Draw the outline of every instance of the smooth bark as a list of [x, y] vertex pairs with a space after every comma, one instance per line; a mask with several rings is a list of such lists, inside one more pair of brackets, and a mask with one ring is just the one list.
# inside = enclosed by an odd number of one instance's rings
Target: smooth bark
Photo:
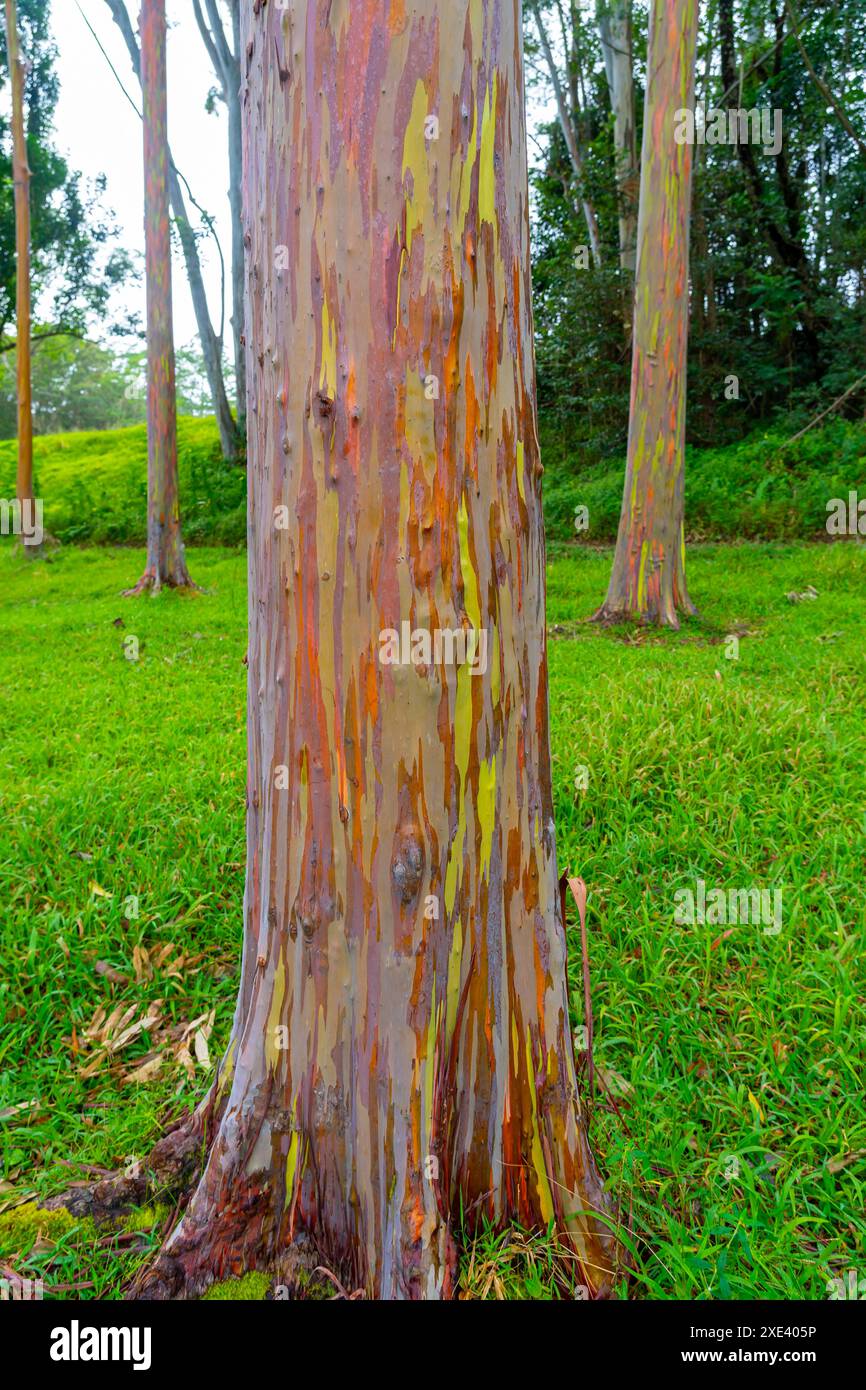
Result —
[[147, 331], [148, 532], [146, 570], [131, 595], [147, 590], [156, 593], [162, 586], [185, 587], [191, 584], [185, 561], [179, 510], [176, 411], [175, 360], [173, 335], [168, 173], [165, 0], [142, 0], [140, 19], [144, 152]]
[[[180, 241], [195, 315], [204, 364], [219, 434], [222, 455], [227, 461], [237, 457], [239, 441], [238, 431], [226, 393], [222, 360], [222, 342], [213, 327], [209, 309], [196, 236], [189, 217], [180, 179], [169, 149], [169, 194]], [[140, 82], [141, 74], [141, 54], [124, 0], [105, 0], [124, 39], [136, 77]]]
[[610, 621], [634, 619], [678, 628], [678, 612], [695, 613], [686, 588], [684, 525], [684, 463], [689, 286], [689, 239], [693, 149], [675, 141], [675, 112], [694, 105], [697, 0], [653, 0], [650, 17], [646, 98], [642, 151], [628, 453], [623, 500], [614, 561], [606, 600], [595, 619]]
[[603, 263], [603, 257], [600, 233], [596, 211], [587, 191], [583, 156], [573, 114], [569, 107], [556, 62], [538, 5], [536, 0], [530, 0], [538, 34], [555, 97], [559, 122], [568, 153], [574, 177], [578, 202], [586, 224], [590, 249], [594, 265], [599, 268]]
[[[33, 431], [32, 408], [30, 245], [30, 172], [27, 149], [24, 116], [24, 86], [25, 64], [20, 51], [16, 0], [5, 0], [7, 51], [11, 83], [12, 156], [15, 212], [16, 262], [17, 463], [16, 496], [22, 515], [33, 516]], [[24, 547], [25, 553], [32, 555], [37, 548], [27, 543]]]
[[245, 431], [246, 393], [246, 359], [244, 342], [245, 294], [245, 277], [242, 208], [242, 129], [240, 87], [240, 0], [229, 0], [232, 36], [231, 43], [227, 38], [217, 0], [192, 0], [196, 20], [221, 89], [228, 113], [229, 196], [232, 232], [231, 281], [232, 289], [232, 318], [237, 415], [241, 434]]
[[[569, 1026], [565, 936], [558, 889], [549, 750], [544, 554], [532, 339], [520, 0], [293, 0], [287, 10], [243, 0], [245, 224], [248, 239], [249, 409], [249, 741], [244, 955], [234, 1029], [216, 1089], [219, 1123], [202, 1179], [186, 1214], [138, 1294], [169, 1298], [197, 1293], [215, 1277], [297, 1256], [330, 1268], [347, 1291], [385, 1299], [436, 1299], [454, 1294], [458, 1233], [485, 1218], [537, 1228], [555, 1222], [590, 1296], [610, 1288], [612, 1249], [602, 1218], [606, 1203], [586, 1137]], [[419, 633], [487, 633], [486, 662], [436, 657], [396, 665], [384, 659], [383, 635], [406, 624]]]
[[618, 206], [620, 262], [622, 268], [633, 275], [636, 267], [639, 180], [637, 153], [635, 103], [633, 76], [632, 19], [630, 0], [598, 0], [597, 13], [599, 32], [614, 121], [614, 144]]

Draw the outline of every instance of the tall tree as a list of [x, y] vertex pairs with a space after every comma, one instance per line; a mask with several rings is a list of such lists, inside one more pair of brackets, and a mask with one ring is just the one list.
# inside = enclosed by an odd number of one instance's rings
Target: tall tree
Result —
[[632, 618], [678, 628], [678, 612], [695, 613], [686, 588], [684, 526], [684, 464], [689, 283], [689, 239], [693, 146], [675, 139], [676, 112], [694, 105], [697, 0], [653, 0], [650, 16], [642, 154], [628, 451], [624, 492], [614, 561], [607, 596], [595, 619], [613, 621]]
[[[16, 296], [17, 372], [17, 433], [18, 447], [16, 493], [18, 504], [30, 525], [33, 506], [33, 431], [32, 408], [30, 245], [30, 175], [24, 121], [24, 61], [20, 53], [17, 16], [15, 0], [5, 0], [7, 52], [11, 79], [13, 160], [17, 265]], [[36, 547], [27, 545], [25, 551], [32, 554]]]
[[[180, 177], [169, 150], [169, 194], [184, 260], [213, 407], [220, 438], [221, 450], [224, 458], [233, 460], [237, 455], [240, 442], [238, 428], [232, 414], [225, 386], [222, 357], [222, 336], [215, 331], [210, 314], [196, 235], [187, 209]], [[105, 0], [123, 37], [137, 79], [141, 78], [141, 54], [124, 0]]]
[[246, 408], [246, 357], [244, 341], [244, 256], [242, 209], [242, 130], [240, 88], [240, 0], [227, 0], [231, 27], [231, 38], [227, 34], [217, 0], [204, 0], [206, 17], [200, 0], [193, 0], [194, 14], [220, 85], [220, 92], [228, 113], [229, 193], [232, 233], [231, 277], [232, 287], [232, 315], [237, 417], [243, 431]]
[[535, 1228], [554, 1221], [572, 1246], [588, 1293], [607, 1289], [612, 1255], [578, 1093], [569, 1022], [565, 935], [558, 892], [549, 746], [544, 554], [532, 347], [520, 0], [291, 0], [287, 10], [243, 0], [245, 208], [250, 336], [249, 755], [244, 959], [233, 1036], [206, 1111], [211, 1150], [192, 1204], [138, 1293], [156, 1298], [196, 1292], [225, 1271], [276, 1262], [329, 1266], [348, 1289], [387, 1299], [437, 1299], [455, 1291], [457, 1228], [488, 1218]]
[[614, 151], [618, 200], [620, 256], [622, 269], [634, 274], [636, 263], [638, 201], [638, 172], [632, 38], [632, 0], [597, 0], [597, 16], [603, 56], [614, 121]]
[[[572, 86], [569, 100], [537, 0], [529, 0], [535, 23], [539, 41], [555, 97], [560, 128], [566, 145], [574, 178], [576, 199], [585, 220], [593, 262], [597, 267], [603, 264], [603, 252], [597, 214], [586, 185], [585, 160], [579, 125], [580, 113], [576, 85]], [[565, 34], [562, 39], [566, 45], [566, 64], [570, 73], [573, 68], [573, 54]]]
[[181, 587], [192, 585], [186, 566], [179, 511], [175, 369], [173, 332], [168, 177], [166, 30], [165, 0], [142, 0], [140, 19], [143, 106], [148, 379], [148, 525], [146, 571], [130, 594], [159, 590], [162, 586]]

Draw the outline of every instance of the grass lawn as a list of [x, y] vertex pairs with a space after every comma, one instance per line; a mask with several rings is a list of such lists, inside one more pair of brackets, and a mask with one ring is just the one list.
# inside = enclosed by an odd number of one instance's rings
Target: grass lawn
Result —
[[[866, 1267], [863, 946], [866, 915], [866, 546], [775, 544], [693, 550], [689, 582], [703, 617], [674, 635], [598, 630], [580, 623], [604, 594], [610, 554], [585, 550], [556, 557], [548, 569], [554, 772], [560, 865], [588, 881], [596, 1067], [602, 1079], [590, 1108], [592, 1141], [622, 1212], [624, 1239], [636, 1256], [629, 1298], [826, 1298], [828, 1278]], [[153, 1208], [114, 1234], [21, 1213], [20, 1198], [38, 1199], [146, 1152], [165, 1123], [195, 1102], [229, 1032], [240, 952], [244, 846], [246, 558], [238, 552], [192, 549], [189, 565], [206, 596], [124, 600], [118, 596], [144, 569], [138, 551], [64, 549], [46, 562], [29, 562], [0, 547], [0, 691], [3, 737], [0, 759], [0, 1165], [0, 1265], [45, 1280], [46, 1295], [109, 1298], [155, 1248], [173, 1213]], [[556, 1256], [545, 1240], [498, 1239], [486, 1234], [464, 1262], [464, 1285], [473, 1296], [551, 1297]], [[709, 889], [781, 889], [782, 930], [755, 925], [677, 925], [675, 894], [703, 879]], [[583, 1022], [579, 940], [571, 933], [574, 1026]], [[819, 597], [794, 604], [785, 595], [812, 585]], [[126, 660], [123, 643], [137, 637], [139, 660]], [[728, 633], [740, 634], [735, 660]]]

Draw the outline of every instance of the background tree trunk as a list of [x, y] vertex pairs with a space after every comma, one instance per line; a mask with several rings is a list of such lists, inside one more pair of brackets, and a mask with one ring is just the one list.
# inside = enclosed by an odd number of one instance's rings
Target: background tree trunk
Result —
[[[31, 333], [30, 240], [30, 172], [27, 149], [24, 116], [24, 61], [21, 57], [15, 0], [5, 0], [7, 51], [11, 83], [12, 153], [15, 215], [16, 268], [17, 460], [16, 497], [22, 512], [22, 534], [24, 523], [31, 524], [33, 501], [33, 445]], [[30, 556], [39, 548], [29, 543], [22, 548]], [[24, 513], [29, 508], [29, 519]]]
[[[530, 296], [520, 0], [295, 0], [286, 12], [244, 0], [245, 221], [249, 242], [249, 758], [244, 960], [235, 1023], [221, 1078], [220, 1124], [194, 1201], [139, 1293], [159, 1297], [198, 1291], [213, 1278], [301, 1250], [374, 1298], [436, 1299], [454, 1293], [457, 1227], [488, 1217], [536, 1228], [554, 1220], [576, 1253], [581, 1280], [592, 1294], [609, 1288], [612, 1248], [595, 1213], [605, 1208], [578, 1098], [568, 1011], [565, 935], [559, 902], [549, 756], [544, 559]], [[486, 663], [385, 664], [382, 634], [407, 622], [415, 632], [488, 633]]]
[[599, 0], [597, 11], [600, 38], [614, 120], [614, 144], [619, 215], [620, 265], [633, 276], [636, 265], [638, 206], [638, 171], [632, 42], [632, 20], [630, 0]]
[[677, 611], [695, 612], [686, 589], [684, 527], [684, 461], [689, 285], [689, 233], [693, 147], [675, 142], [675, 111], [693, 107], [697, 17], [697, 0], [653, 0], [650, 19], [642, 157], [628, 453], [623, 502], [613, 568], [606, 601], [595, 617], [600, 620], [624, 620], [630, 617], [678, 628]]
[[245, 430], [246, 394], [246, 364], [244, 342], [245, 292], [244, 287], [245, 274], [242, 211], [242, 125], [240, 91], [240, 0], [228, 0], [232, 37], [230, 42], [226, 35], [222, 17], [216, 0], [193, 0], [193, 9], [200, 32], [219, 83], [228, 113], [229, 196], [232, 231], [231, 283], [232, 287], [232, 319], [238, 427], [242, 436]]
[[[222, 340], [213, 329], [195, 233], [189, 218], [179, 176], [169, 150], [169, 194], [183, 254], [204, 363], [220, 439], [221, 452], [226, 460], [233, 460], [238, 454], [239, 437], [225, 387], [222, 357]], [[124, 0], [105, 0], [124, 39], [137, 80], [141, 80], [141, 55]]]
[[577, 112], [569, 109], [559, 72], [537, 1], [530, 0], [541, 47], [555, 96], [560, 127], [567, 149], [575, 181], [576, 198], [586, 224], [593, 264], [600, 268], [604, 262], [597, 213], [587, 191], [583, 156], [577, 124]]
[[165, 0], [142, 0], [140, 23], [141, 45], [141, 80], [143, 101], [148, 382], [148, 530], [146, 570], [132, 594], [148, 589], [158, 591], [163, 585], [179, 587], [191, 585], [185, 561], [179, 513], [174, 342], [173, 337], [170, 228], [169, 224]]

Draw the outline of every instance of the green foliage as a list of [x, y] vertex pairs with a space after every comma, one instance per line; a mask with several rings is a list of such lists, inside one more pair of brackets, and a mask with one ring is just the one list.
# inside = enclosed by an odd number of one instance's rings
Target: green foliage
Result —
[[[846, 498], [852, 488], [866, 495], [866, 424], [838, 419], [814, 429], [786, 448], [791, 431], [782, 430], [757, 432], [744, 441], [717, 448], [686, 448], [686, 532], [693, 539], [775, 539], [804, 538], [826, 533], [827, 503], [834, 498]], [[567, 450], [561, 437], [548, 428], [542, 435], [542, 456], [545, 464], [544, 507], [548, 536], [554, 543], [575, 540], [575, 507], [586, 506], [589, 513], [589, 528], [578, 539], [605, 543], [616, 539], [622, 499], [624, 460], [615, 468], [605, 459], [583, 466]]]
[[[633, 1218], [637, 1275], [631, 1297], [824, 1298], [828, 1276], [864, 1262], [864, 1029], [857, 1003], [864, 914], [862, 863], [866, 848], [866, 743], [861, 712], [866, 698], [866, 551], [854, 545], [697, 546], [690, 560], [690, 589], [704, 617], [676, 634], [600, 630], [580, 623], [605, 593], [610, 552], [573, 551], [548, 566], [554, 798], [560, 865], [587, 880], [597, 1065], [616, 1095], [619, 1116], [601, 1091], [590, 1108], [592, 1138], [612, 1191]], [[218, 1057], [230, 1030], [239, 964], [244, 859], [246, 570], [244, 555], [200, 549], [194, 571], [207, 594], [123, 601], [117, 595], [144, 567], [139, 552], [67, 549], [33, 562], [0, 547], [0, 684], [5, 745], [0, 767], [0, 864], [7, 887], [0, 931], [0, 1162], [7, 1183], [37, 1201], [70, 1183], [68, 1160], [114, 1169], [145, 1153], [171, 1117], [195, 1104], [208, 1079], [169, 1062], [145, 1085], [122, 1080], [152, 1044], [143, 1036], [88, 1078], [74, 1047], [98, 1008], [162, 1003], [172, 1027], [216, 1009], [210, 1056]], [[480, 1231], [462, 1266], [464, 1287], [481, 1297], [555, 1297], [559, 1254], [542, 1239]], [[81, 1285], [79, 1297], [113, 1297], [161, 1238], [158, 1223], [130, 1254], [69, 1235], [14, 1262], [20, 1274]], [[673, 894], [699, 876], [723, 886], [784, 886], [784, 926], [778, 938], [751, 927], [676, 926]], [[193, 968], [135, 983], [132, 952], [170, 944], [201, 958]], [[579, 941], [572, 922], [569, 967], [574, 1026], [583, 1022]], [[724, 634], [740, 631], [740, 660], [725, 660]], [[140, 637], [140, 660], [126, 661], [121, 644], [130, 632]], [[818, 599], [791, 605], [784, 595], [810, 586]], [[589, 770], [587, 791], [574, 789], [578, 765]], [[140, 916], [125, 916], [127, 895], [139, 896]]]
[[[117, 233], [110, 216], [100, 204], [106, 187], [104, 177], [87, 184], [55, 149], [53, 127], [59, 87], [55, 71], [56, 56], [49, 0], [17, 0], [22, 55], [28, 63], [24, 94], [28, 160], [31, 172], [30, 195], [31, 219], [31, 284], [35, 306], [42, 304], [42, 315], [69, 330], [80, 332], [91, 317], [104, 318], [113, 289], [136, 273], [132, 257], [112, 245]], [[6, 338], [15, 308], [16, 254], [10, 123], [7, 115], [0, 116], [0, 343]], [[0, 26], [0, 85], [8, 89], [5, 23]], [[130, 322], [117, 322], [112, 331], [129, 331]]]
[[[697, 89], [708, 108], [781, 111], [783, 142], [778, 158], [753, 145], [755, 173], [748, 172], [741, 148], [726, 144], [696, 145], [692, 223], [687, 432], [692, 445], [708, 448], [737, 441], [786, 418], [793, 434], [866, 373], [866, 225], [860, 211], [866, 201], [866, 165], [858, 148], [812, 77], [791, 30], [790, 15], [762, 3], [723, 1], [711, 7], [698, 41]], [[541, 131], [542, 152], [533, 169], [533, 274], [539, 392], [543, 410], [574, 452], [588, 462], [626, 451], [631, 360], [622, 327], [622, 305], [630, 303], [631, 287], [619, 270], [610, 106], [597, 32], [581, 6], [565, 21], [579, 30], [580, 114], [576, 121], [586, 165], [582, 189], [577, 189], [557, 124]], [[866, 34], [859, 0], [843, 0], [831, 7], [794, 7], [810, 64], [841, 103], [855, 130], [866, 136]], [[579, 200], [585, 195], [593, 202], [602, 236], [603, 266], [575, 269], [574, 252], [588, 238]], [[636, 5], [634, 52], [636, 120], [640, 132], [646, 71], [645, 7]], [[722, 77], [722, 18], [731, 14], [733, 91]], [[543, 6], [559, 59], [563, 88], [570, 90], [558, 30], [561, 7]], [[851, 418], [862, 415], [866, 383], [846, 401]], [[527, 8], [528, 51], [534, 53], [534, 24]], [[732, 376], [738, 377], [738, 396], [727, 394]]]
[[[34, 471], [36, 494], [45, 500], [45, 530], [65, 543], [144, 543], [146, 535], [147, 441], [145, 425], [114, 431], [95, 431], [38, 437], [34, 445]], [[178, 418], [178, 460], [183, 538], [192, 544], [213, 541], [229, 545], [243, 544], [246, 537], [246, 470], [222, 460], [213, 419]], [[14, 441], [0, 442], [0, 497], [13, 498], [17, 451]]]

